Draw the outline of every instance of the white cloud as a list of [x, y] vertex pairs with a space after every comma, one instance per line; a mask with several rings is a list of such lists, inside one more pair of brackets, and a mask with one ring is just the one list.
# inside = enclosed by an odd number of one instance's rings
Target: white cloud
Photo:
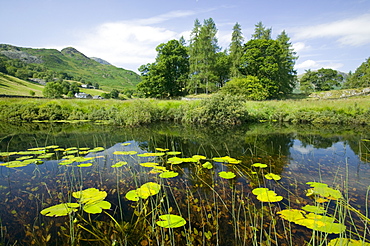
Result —
[[302, 42], [295, 42], [297, 43], [293, 43], [292, 45], [295, 52], [300, 52], [304, 50], [306, 50], [310, 48], [309, 46], [306, 46], [306, 44]]
[[144, 19], [103, 23], [92, 30], [83, 34], [79, 33], [78, 40], [73, 46], [80, 51], [88, 56], [92, 56], [101, 58], [117, 66], [136, 71], [140, 65], [146, 64], [154, 61], [156, 56], [155, 48], [161, 43], [166, 42], [172, 39], [179, 39], [183, 34], [186, 39], [190, 32], [178, 33], [174, 31], [154, 25], [176, 18], [180, 18], [196, 14], [192, 11], [174, 11], [164, 14]]
[[295, 34], [294, 38], [297, 40], [319, 38], [331, 38], [335, 37], [340, 44], [345, 45], [358, 46], [368, 44], [370, 43], [370, 14], [366, 14], [354, 18], [350, 18], [342, 20], [326, 23], [318, 25], [305, 27], [301, 28], [295, 30]]
[[308, 70], [308, 69], [312, 70], [316, 70], [322, 68], [328, 68], [336, 70], [337, 70], [344, 66], [343, 65], [342, 63], [338, 63], [333, 61], [318, 61], [310, 60], [306, 60], [302, 62], [296, 65], [295, 64], [295, 69], [302, 70]]

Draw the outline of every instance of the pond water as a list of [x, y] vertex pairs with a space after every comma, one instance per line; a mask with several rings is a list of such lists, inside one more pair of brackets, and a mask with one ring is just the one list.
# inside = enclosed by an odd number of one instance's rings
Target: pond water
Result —
[[[233, 128], [199, 127], [170, 124], [165, 124], [128, 128], [89, 124], [33, 124], [16, 125], [0, 124], [0, 221], [1, 231], [0, 245], [212, 245], [303, 245], [329, 241], [340, 236], [360, 240], [370, 237], [369, 225], [370, 153], [370, 129], [360, 126], [352, 127], [300, 125], [296, 126], [264, 123]], [[44, 209], [58, 204], [80, 202], [73, 193], [90, 188], [95, 188], [106, 193], [103, 199], [111, 205], [100, 213], [89, 213], [78, 207], [65, 216], [51, 217], [39, 213]], [[335, 219], [335, 223], [346, 227], [340, 234], [314, 227], [296, 221], [282, 218], [278, 212], [292, 208], [301, 210], [306, 204], [325, 208], [325, 216]], [[185, 219], [186, 224], [177, 228], [164, 228], [158, 225], [159, 217], [164, 214], [178, 215]], [[306, 182], [326, 183], [330, 188], [340, 191], [341, 197], [336, 199], [322, 193]], [[137, 189], [148, 181], [159, 185], [160, 190], [142, 198]], [[273, 202], [272, 194], [268, 203], [255, 193], [255, 188], [267, 188], [283, 198]], [[172, 171], [179, 174], [172, 178], [161, 178], [162, 171]], [[232, 172], [236, 177], [229, 179], [220, 177], [220, 172]], [[133, 201], [125, 195], [134, 189], [138, 201]], [[276, 180], [266, 177], [270, 173], [277, 174]], [[256, 163], [266, 164], [265, 168], [256, 167]], [[309, 218], [308, 211], [301, 213], [304, 217]], [[308, 191], [317, 193], [307, 196]], [[220, 160], [214, 157], [225, 157]]]

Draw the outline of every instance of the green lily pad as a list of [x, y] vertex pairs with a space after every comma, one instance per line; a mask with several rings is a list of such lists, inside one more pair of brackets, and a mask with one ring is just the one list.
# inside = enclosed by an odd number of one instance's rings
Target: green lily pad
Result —
[[80, 205], [77, 203], [64, 203], [56, 205], [44, 209], [40, 211], [41, 214], [46, 216], [53, 217], [53, 216], [57, 217], [61, 216], [65, 216], [75, 211], [77, 211], [77, 209]]
[[310, 212], [318, 214], [322, 214], [326, 212], [326, 210], [322, 207], [320, 206], [306, 205], [303, 207], [302, 208], [302, 209], [308, 212]]
[[267, 166], [267, 164], [259, 163], [256, 163], [252, 164], [253, 167], [264, 168], [268, 167]]
[[83, 206], [83, 210], [88, 213], [95, 214], [101, 213], [102, 211], [102, 209], [110, 209], [111, 207], [111, 203], [107, 201], [98, 201], [98, 202], [91, 204], [87, 204]]
[[136, 190], [132, 190], [128, 192], [127, 192], [125, 196], [126, 198], [127, 199], [133, 201], [139, 201], [140, 198], [137, 193]]
[[137, 151], [116, 151], [112, 153], [115, 155], [133, 155], [137, 154]]
[[179, 173], [172, 171], [165, 171], [167, 172], [162, 172], [159, 176], [159, 177], [164, 178], [172, 178], [178, 176]]
[[166, 152], [167, 155], [178, 155], [182, 153], [183, 152], [173, 151], [169, 151], [171, 152]]
[[160, 185], [157, 183], [152, 182], [148, 182], [144, 184], [140, 187], [141, 188], [136, 189], [136, 192], [140, 198], [145, 199], [146, 199], [150, 196], [152, 196], [158, 194], [160, 190]]
[[16, 158], [16, 161], [20, 161], [28, 159], [33, 158], [33, 156], [24, 156], [22, 157]]
[[107, 195], [108, 194], [104, 191], [101, 191], [95, 188], [89, 188], [81, 191], [75, 192], [72, 193], [72, 196], [80, 200], [80, 203], [85, 204], [94, 203], [98, 201], [104, 200]]
[[139, 165], [143, 166], [144, 167], [153, 167], [159, 165], [158, 163], [151, 162], [147, 162], [145, 163], [140, 163]]
[[232, 179], [236, 177], [236, 176], [233, 172], [229, 172], [224, 171], [220, 172], [219, 171], [219, 175], [221, 178], [228, 179]]
[[171, 164], [180, 164], [184, 162], [182, 158], [178, 157], [172, 157], [168, 159], [167, 162]]
[[329, 233], [339, 234], [345, 231], [346, 228], [345, 225], [339, 223], [335, 223], [335, 218], [316, 214], [312, 213], [306, 214], [306, 212], [302, 210], [292, 209], [287, 209], [277, 212], [282, 218], [295, 223], [306, 227], [313, 230]]
[[162, 156], [166, 153], [142, 153], [144, 154], [139, 154], [136, 156], [143, 157], [157, 157]]
[[185, 225], [186, 224], [186, 220], [182, 217], [177, 215], [167, 214], [159, 216], [159, 218], [162, 220], [156, 222], [157, 225], [164, 228], [177, 228]]
[[206, 159], [206, 157], [202, 155], [193, 155], [192, 157], [193, 159], [202, 160]]
[[93, 165], [92, 163], [80, 163], [82, 164], [78, 164], [77, 167], [89, 167]]
[[118, 162], [112, 165], [111, 167], [115, 168], [116, 167], [122, 167], [122, 166], [127, 164], [127, 162], [123, 161], [119, 161], [121, 162]]
[[282, 200], [283, 198], [282, 196], [278, 196], [274, 191], [270, 190], [267, 188], [255, 188], [257, 189], [253, 189], [252, 192], [253, 194], [257, 195], [257, 199], [260, 201], [265, 202], [277, 202]]
[[333, 239], [329, 242], [328, 246], [370, 246], [370, 243], [365, 243], [367, 242], [352, 239], [342, 238], [335, 238], [337, 239]]
[[335, 189], [330, 188], [327, 184], [322, 183], [318, 182], [307, 182], [313, 189], [311, 190], [313, 194], [314, 194], [330, 199], [336, 200], [342, 198], [342, 195], [340, 191]]
[[120, 145], [125, 146], [131, 145], [131, 143], [123, 143]]
[[265, 178], [271, 180], [276, 180], [276, 181], [281, 179], [281, 176], [271, 173], [269, 173], [265, 175]]
[[212, 163], [210, 162], [206, 162], [203, 164], [202, 165], [203, 168], [212, 169], [213, 167]]
[[242, 162], [239, 160], [234, 159], [236, 158], [231, 158], [230, 156], [227, 156], [223, 157], [215, 157], [212, 159], [216, 162], [226, 163], [233, 164], [238, 164]]
[[158, 151], [165, 152], [169, 150], [169, 149], [158, 148], [154, 148]]
[[100, 152], [106, 150], [102, 147], [96, 147], [93, 149], [88, 150], [88, 152], [92, 153], [96, 152]]

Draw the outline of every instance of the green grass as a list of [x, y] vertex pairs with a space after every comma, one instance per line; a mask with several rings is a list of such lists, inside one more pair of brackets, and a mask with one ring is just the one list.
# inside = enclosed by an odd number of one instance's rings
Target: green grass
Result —
[[36, 84], [19, 79], [12, 76], [7, 75], [0, 72], [0, 94], [11, 95], [31, 96], [30, 95], [30, 91], [31, 91], [35, 92], [35, 96], [42, 97], [42, 91], [44, 87], [44, 86]]

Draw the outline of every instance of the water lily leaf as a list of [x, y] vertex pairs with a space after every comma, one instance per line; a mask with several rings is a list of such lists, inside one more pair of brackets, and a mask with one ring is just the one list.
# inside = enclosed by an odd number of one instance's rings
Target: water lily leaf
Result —
[[20, 161], [28, 159], [33, 158], [33, 156], [24, 156], [22, 157], [16, 158], [17, 161]]
[[6, 157], [17, 154], [17, 152], [0, 152], [0, 156], [5, 157]]
[[269, 173], [265, 175], [265, 178], [271, 180], [276, 180], [276, 181], [281, 179], [281, 177], [280, 176], [273, 173]]
[[267, 164], [259, 163], [256, 163], [252, 164], [253, 167], [264, 168], [268, 167], [267, 166]]
[[139, 154], [136, 156], [143, 157], [157, 157], [162, 156], [166, 153], [142, 153], [144, 154]]
[[267, 188], [257, 188], [253, 190], [252, 189], [252, 193], [256, 195], [258, 200], [264, 202], [277, 202], [282, 200], [284, 198], [281, 196], [277, 196], [277, 195], [274, 191], [270, 190]]
[[63, 203], [61, 204], [55, 205], [44, 209], [40, 211], [41, 214], [46, 216], [53, 217], [53, 216], [57, 217], [61, 216], [65, 216], [71, 213], [72, 212], [77, 211], [77, 209], [80, 205], [77, 203]]
[[333, 239], [329, 242], [328, 246], [370, 246], [370, 243], [365, 243], [367, 242], [352, 239], [342, 238], [335, 238], [337, 239]]
[[201, 155], [193, 155], [192, 157], [193, 159], [202, 160], [206, 159], [206, 157]]
[[84, 211], [88, 213], [95, 214], [101, 213], [102, 211], [102, 209], [110, 209], [112, 204], [107, 201], [98, 201], [98, 202], [91, 204], [86, 204], [83, 208]]
[[55, 154], [53, 153], [48, 153], [40, 155], [37, 157], [41, 159], [46, 159], [50, 158]]
[[80, 203], [85, 204], [95, 203], [95, 202], [104, 200], [107, 195], [108, 194], [104, 191], [101, 191], [95, 188], [89, 188], [84, 190], [75, 192], [72, 193], [72, 196], [80, 200]]
[[154, 166], [153, 169], [157, 170], [162, 172], [167, 171], [166, 167], [160, 166]]
[[221, 178], [228, 179], [232, 179], [236, 177], [236, 176], [233, 172], [229, 172], [224, 171], [220, 172], [219, 171], [219, 175]]
[[89, 167], [93, 165], [92, 163], [80, 163], [82, 164], [78, 164], [77, 167]]
[[164, 152], [170, 150], [168, 149], [158, 148], [154, 148], [158, 151], [160, 151]]
[[122, 167], [124, 165], [128, 164], [128, 163], [124, 161], [119, 161], [121, 162], [118, 162], [110, 166], [114, 168], [115, 167]]
[[208, 162], [206, 162], [203, 164], [202, 165], [203, 168], [212, 169], [213, 167], [212, 163]]
[[138, 153], [137, 151], [116, 151], [112, 153], [115, 155], [134, 155]]
[[186, 220], [182, 217], [177, 215], [167, 214], [166, 215], [162, 215], [158, 217], [162, 220], [156, 222], [157, 225], [164, 228], [177, 228], [185, 225], [186, 224]]
[[317, 214], [321, 214], [326, 212], [326, 211], [323, 207], [319, 206], [307, 205], [303, 207], [302, 208], [302, 209], [308, 212], [316, 213]]
[[313, 186], [313, 191], [312, 189], [313, 194], [319, 195], [326, 198], [330, 199], [335, 200], [342, 198], [342, 195], [340, 191], [329, 187], [328, 186], [327, 184], [316, 182], [307, 182], [312, 188]]
[[139, 197], [143, 199], [147, 199], [150, 195], [151, 196], [158, 194], [160, 190], [160, 185], [156, 183], [152, 182], [148, 182], [144, 184], [140, 187], [141, 188], [136, 189], [136, 192]]
[[147, 162], [145, 163], [140, 163], [139, 165], [143, 166], [144, 167], [153, 167], [159, 165], [158, 163], [151, 162]]
[[172, 157], [168, 159], [167, 162], [171, 164], [180, 164], [184, 162], [182, 158], [176, 157]]
[[126, 198], [127, 199], [133, 201], [139, 201], [139, 197], [136, 191], [137, 190], [132, 190], [128, 192], [127, 192], [125, 196]]
[[172, 152], [166, 152], [167, 155], [178, 155], [182, 153], [183, 152], [174, 151], [170, 151]]
[[123, 143], [120, 145], [125, 146], [127, 146], [131, 144], [132, 143]]
[[88, 150], [89, 153], [98, 152], [104, 151], [104, 148], [102, 147], [96, 147], [93, 149]]
[[11, 162], [7, 162], [0, 164], [0, 166], [5, 166], [9, 168], [24, 167], [30, 164], [30, 163], [18, 161], [9, 161]]
[[277, 212], [277, 214], [280, 214], [280, 217], [291, 222], [297, 221], [300, 220], [305, 219], [304, 214], [307, 214], [304, 211], [296, 209], [287, 209]]
[[172, 178], [178, 176], [179, 173], [172, 171], [165, 171], [167, 172], [162, 172], [159, 176], [159, 177], [164, 178]]
[[26, 150], [32, 151], [43, 150], [46, 148], [44, 147], [35, 147], [37, 148], [32, 148]]
[[89, 161], [95, 159], [95, 157], [73, 157], [69, 159], [72, 160], [75, 162], [82, 162]]
[[230, 157], [231, 156], [226, 156], [224, 157], [214, 157], [213, 160], [217, 162], [225, 163], [234, 164], [238, 164], [242, 162], [240, 161]]

